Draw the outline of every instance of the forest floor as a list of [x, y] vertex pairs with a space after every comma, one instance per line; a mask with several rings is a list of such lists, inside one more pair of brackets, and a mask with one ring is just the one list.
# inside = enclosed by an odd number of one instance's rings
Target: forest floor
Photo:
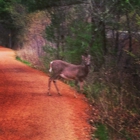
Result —
[[90, 106], [86, 100], [83, 94], [78, 94], [78, 98], [74, 98], [74, 94], [76, 91], [67, 85], [58, 80], [59, 89], [63, 96], [58, 96], [55, 89], [53, 85], [51, 90], [52, 96], [47, 96], [47, 92], [48, 76], [44, 73], [40, 71], [31, 68], [20, 62], [15, 59], [15, 52], [11, 49], [0, 47], [0, 140], [90, 140], [90, 126], [88, 122], [90, 115], [89, 116], [90, 110]]

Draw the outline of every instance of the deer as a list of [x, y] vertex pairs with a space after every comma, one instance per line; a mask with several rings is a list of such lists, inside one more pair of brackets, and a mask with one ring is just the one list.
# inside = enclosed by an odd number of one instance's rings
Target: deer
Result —
[[[51, 75], [48, 81], [48, 95], [52, 96], [51, 95], [50, 91], [51, 87], [51, 82], [53, 81], [55, 87], [57, 91], [58, 95], [62, 95], [61, 94], [57, 85], [56, 82], [57, 79], [62, 78], [68, 80], [74, 80], [76, 85], [79, 84], [80, 90], [81, 91], [83, 91], [84, 80], [85, 80], [89, 72], [90, 61], [91, 57], [90, 55], [86, 54], [87, 55], [82, 55], [82, 64], [78, 65], [73, 64], [60, 60], [54, 60], [50, 62], [50, 66], [49, 71], [51, 74]], [[77, 97], [76, 94], [73, 96]]]

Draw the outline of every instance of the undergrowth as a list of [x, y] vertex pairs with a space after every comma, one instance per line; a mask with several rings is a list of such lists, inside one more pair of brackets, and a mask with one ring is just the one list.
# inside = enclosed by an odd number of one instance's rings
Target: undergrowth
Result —
[[17, 60], [29, 66], [31, 66], [33, 65], [29, 62], [20, 58], [19, 56], [16, 56], [16, 60]]
[[[91, 103], [95, 109], [93, 109], [92, 116], [93, 114], [92, 122], [92, 126], [95, 126], [95, 124], [100, 124], [96, 126], [97, 131], [93, 131], [94, 135], [93, 140], [94, 140], [95, 136], [97, 140], [140, 140], [140, 131], [139, 133], [140, 127], [140, 98], [138, 89], [133, 84], [132, 80], [132, 76], [129, 74], [125, 75], [125, 73], [121, 74], [119, 72], [115, 72], [114, 69], [110, 70], [101, 69], [99, 73], [100, 74], [92, 74], [93, 76], [89, 75], [91, 76], [87, 79], [88, 84], [85, 91], [86, 95], [91, 98], [90, 99]], [[118, 78], [123, 79], [122, 81], [119, 81]], [[121, 75], [121, 78], [118, 76]]]
[[[99, 139], [100, 140], [108, 140], [109, 139], [108, 135], [108, 131], [105, 125], [103, 124], [99, 124], [95, 127], [97, 127], [97, 131], [96, 129], [94, 136], [92, 137], [95, 138], [94, 137]], [[94, 139], [93, 139], [93, 140], [94, 140]]]

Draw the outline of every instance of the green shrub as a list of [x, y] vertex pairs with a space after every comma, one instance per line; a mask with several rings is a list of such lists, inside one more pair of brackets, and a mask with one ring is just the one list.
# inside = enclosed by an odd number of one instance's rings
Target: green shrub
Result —
[[95, 132], [95, 137], [99, 139], [100, 140], [109, 140], [108, 133], [108, 131], [105, 125], [103, 124], [98, 124], [97, 126], [97, 130]]
[[32, 66], [31, 63], [25, 60], [23, 60], [18, 56], [16, 56], [16, 60], [17, 60], [29, 66]]

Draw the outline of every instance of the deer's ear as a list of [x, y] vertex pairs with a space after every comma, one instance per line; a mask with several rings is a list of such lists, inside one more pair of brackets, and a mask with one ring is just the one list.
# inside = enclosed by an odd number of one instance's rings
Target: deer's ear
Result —
[[91, 55], [88, 55], [88, 58], [91, 58]]
[[81, 58], [84, 59], [85, 59], [85, 56], [82, 55]]

